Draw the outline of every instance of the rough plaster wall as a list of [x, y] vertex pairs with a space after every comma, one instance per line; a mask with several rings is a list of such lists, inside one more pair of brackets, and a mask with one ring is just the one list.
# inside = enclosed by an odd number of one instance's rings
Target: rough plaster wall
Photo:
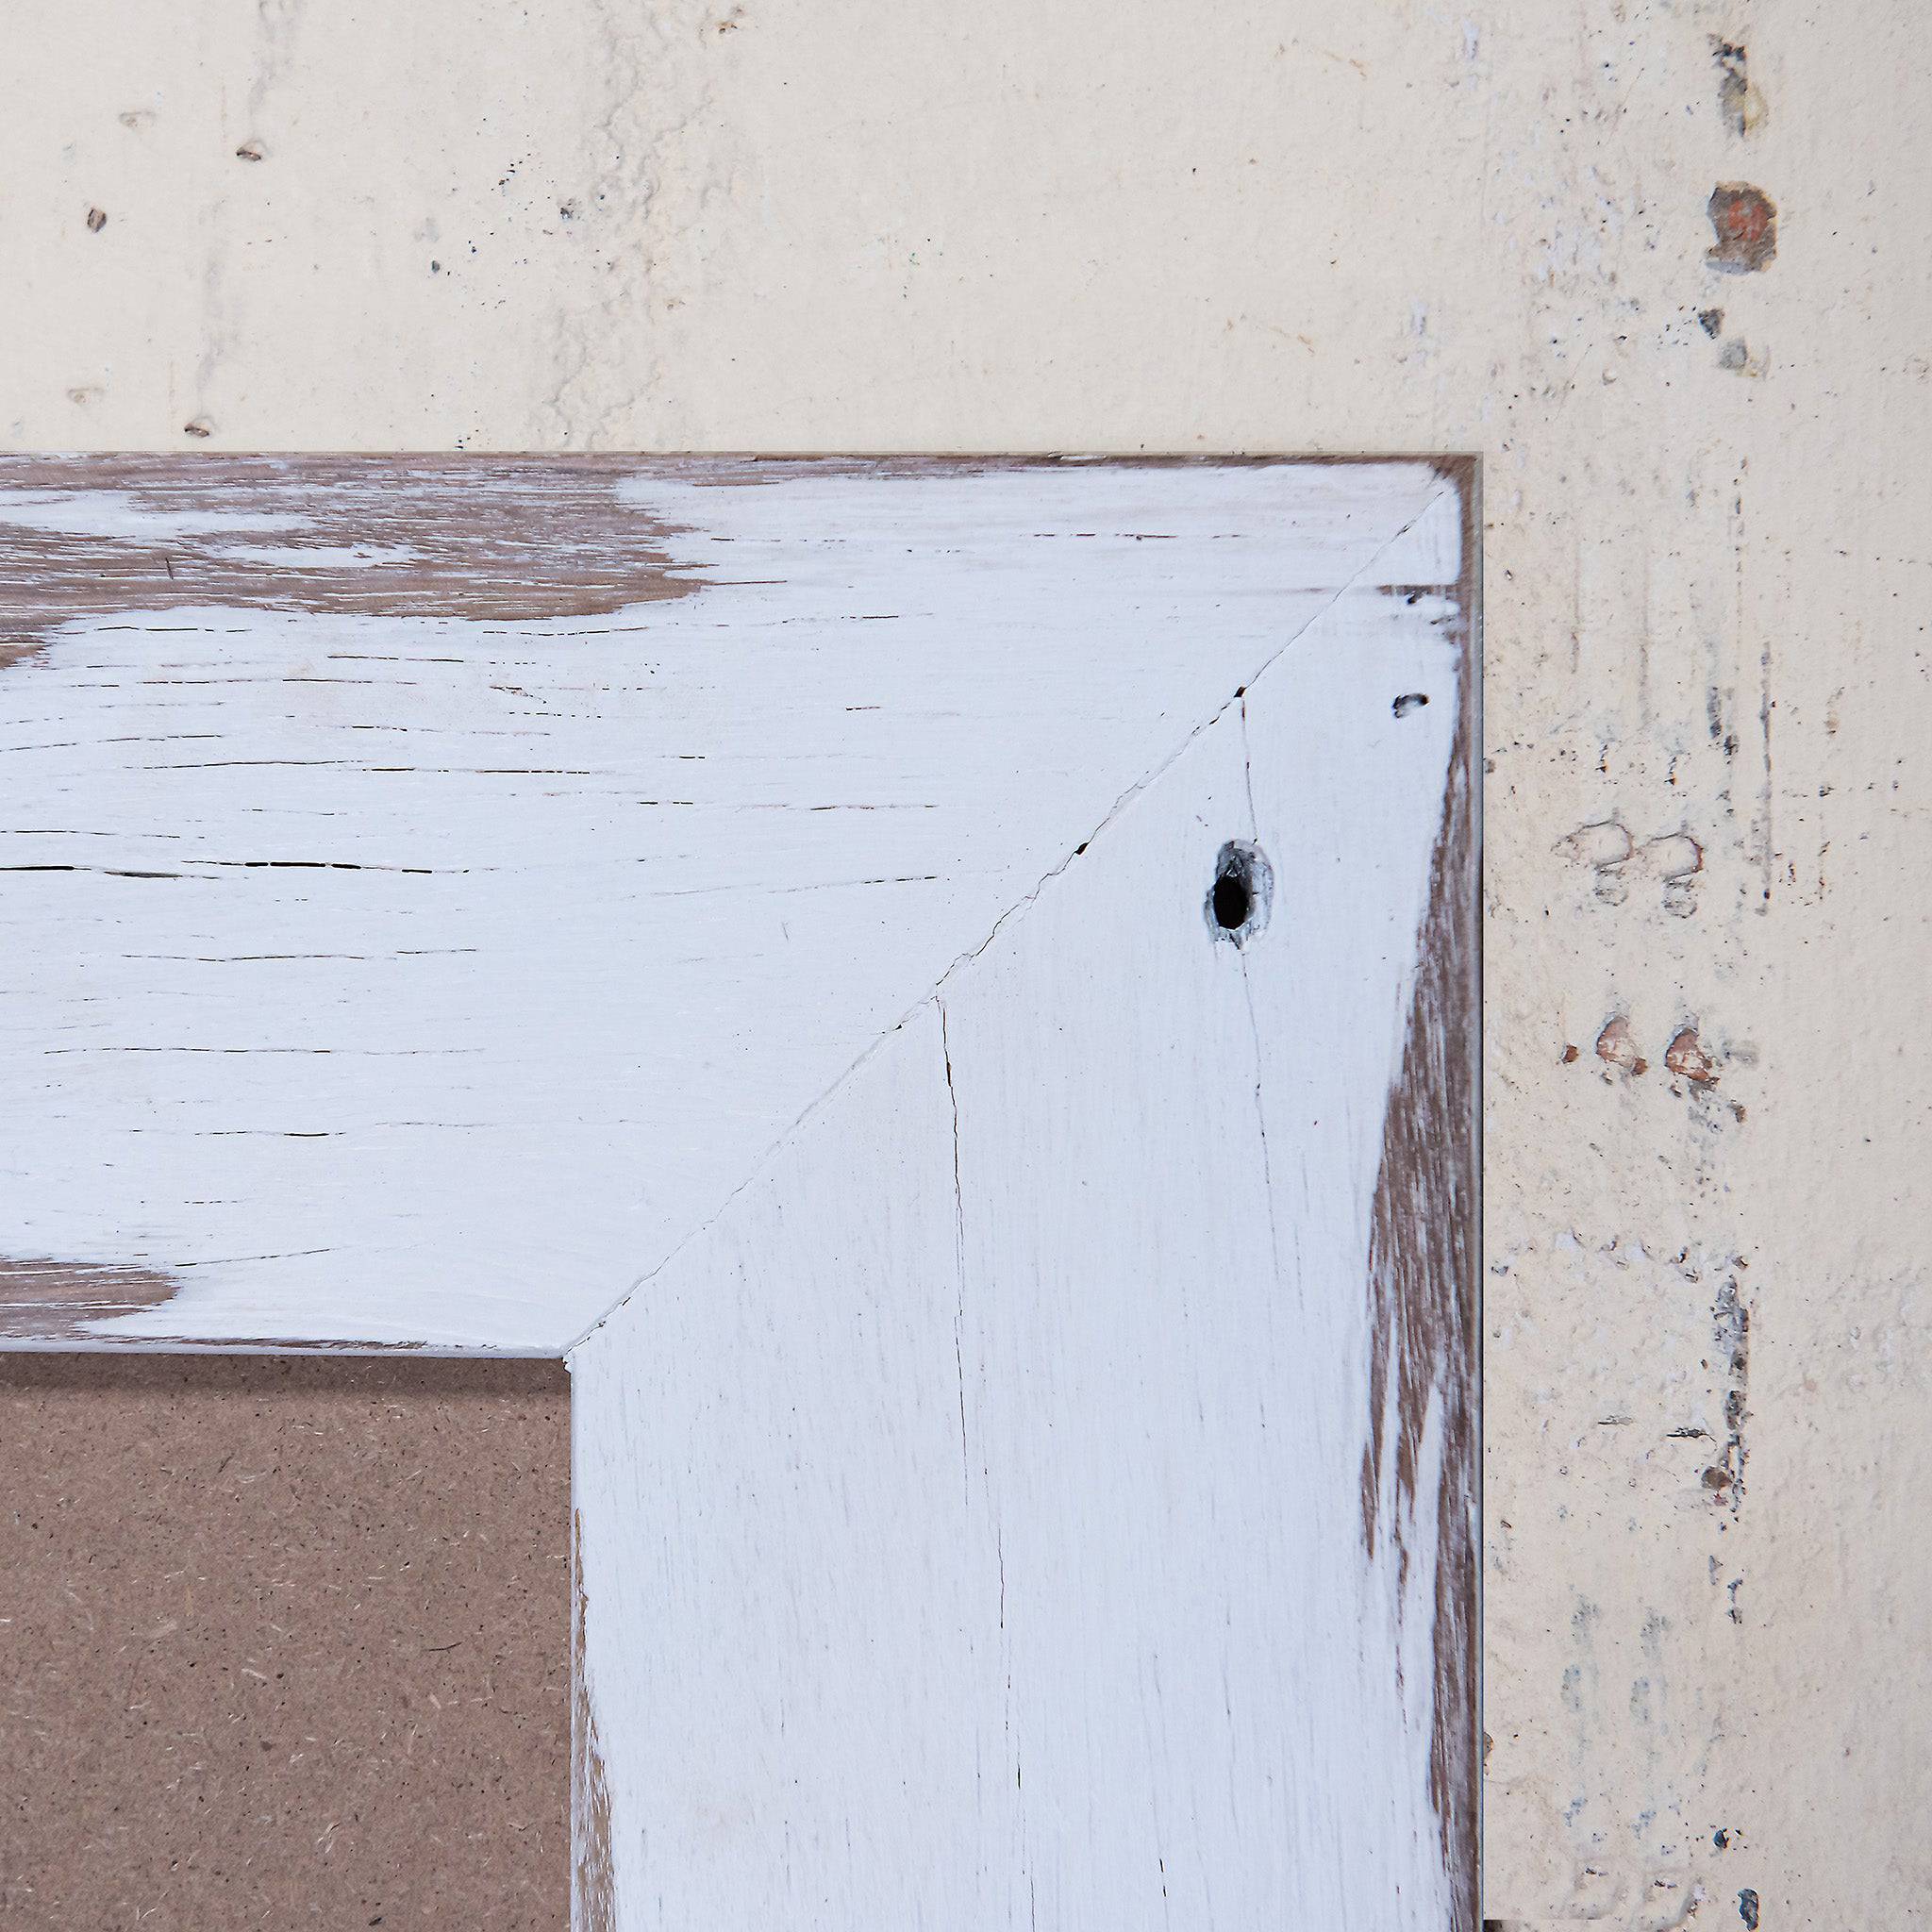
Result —
[[[989, 0], [971, 8], [881, 8], [840, 0], [391, 6], [233, 0], [181, 11], [95, 0], [13, 24], [0, 148], [0, 249], [9, 290], [0, 432], [16, 446], [1476, 450], [1486, 458], [1489, 795], [1488, 1510], [1489, 1911], [1522, 1924], [1889, 1925], [1923, 1923], [1931, 1619], [1912, 1552], [1925, 1531], [1927, 1312], [1914, 1210], [1927, 1141], [1920, 969], [1927, 896], [1924, 449], [1932, 105], [1907, 1], [1243, 0]], [[1712, 191], [1752, 184], [1775, 205], [1775, 258], [1747, 273], [1713, 264]]]

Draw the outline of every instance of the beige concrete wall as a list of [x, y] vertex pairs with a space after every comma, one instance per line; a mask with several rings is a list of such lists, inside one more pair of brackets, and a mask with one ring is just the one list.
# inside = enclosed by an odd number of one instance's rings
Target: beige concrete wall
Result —
[[[0, 118], [0, 436], [16, 446], [1476, 450], [1486, 458], [1489, 798], [1489, 1911], [1523, 1924], [1737, 1924], [1835, 1927], [1920, 1924], [1927, 1892], [1925, 1496], [1928, 1308], [1919, 1251], [1928, 1050], [1921, 982], [1928, 885], [1928, 308], [1932, 98], [1907, 0], [983, 0], [971, 8], [856, 6], [849, 0], [476, 1], [227, 0], [187, 8], [75, 0], [9, 27], [9, 110]], [[1776, 205], [1775, 258], [1748, 274], [1711, 265], [1713, 188], [1753, 184]]]

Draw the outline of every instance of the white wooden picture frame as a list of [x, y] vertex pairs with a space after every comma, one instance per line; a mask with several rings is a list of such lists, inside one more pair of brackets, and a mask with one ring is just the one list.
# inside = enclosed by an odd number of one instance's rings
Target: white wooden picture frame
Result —
[[566, 1357], [573, 1374], [575, 1570], [575, 1916], [580, 1927], [1476, 1928], [1477, 517], [1474, 461], [121, 457], [0, 459], [0, 1348], [411, 1349]]

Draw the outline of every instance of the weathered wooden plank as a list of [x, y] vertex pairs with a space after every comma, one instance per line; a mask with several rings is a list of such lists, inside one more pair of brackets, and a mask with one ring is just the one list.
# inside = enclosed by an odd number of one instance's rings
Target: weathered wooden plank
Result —
[[560, 1351], [727, 1200], [764, 1152], [1223, 702], [1350, 585], [1407, 582], [1399, 533], [1447, 488], [1436, 466], [559, 459], [553, 458], [0, 459], [0, 1344], [298, 1344]]
[[[997, 1546], [962, 1432], [958, 1250], [951, 1118], [939, 1015], [928, 1001], [839, 1091], [708, 1230], [572, 1356], [583, 1723], [595, 1724], [597, 1744], [578, 1752], [579, 1924], [595, 1928], [662, 1924], [1012, 1924], [1003, 1843], [1014, 1793], [999, 1761], [1002, 1712], [996, 1672]], [[608, 1869], [602, 1891], [580, 1875]]]
[[1474, 1222], [1473, 549], [1458, 491], [1256, 678], [1201, 715], [1174, 756], [786, 1138], [724, 1209], [573, 1352], [581, 1655], [578, 1926], [658, 1924], [1338, 1927], [1474, 1930]]

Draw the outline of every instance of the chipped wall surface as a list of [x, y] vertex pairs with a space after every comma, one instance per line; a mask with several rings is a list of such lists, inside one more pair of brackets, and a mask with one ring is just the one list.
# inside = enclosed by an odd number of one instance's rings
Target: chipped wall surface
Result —
[[0, 436], [17, 447], [1477, 450], [1485, 459], [1488, 801], [1488, 1911], [1516, 1924], [1843, 1926], [1917, 1924], [1932, 1875], [1920, 1833], [1932, 1622], [1913, 1555], [1924, 1532], [1926, 1332], [1915, 1183], [1926, 1158], [1924, 617], [1932, 109], [1906, 3], [1249, 0], [1211, 8], [1121, 0], [882, 10], [833, 0], [403, 8], [233, 0], [179, 13], [118, 1], [47, 11], [10, 41], [15, 104], [0, 125], [0, 235], [10, 292]]

